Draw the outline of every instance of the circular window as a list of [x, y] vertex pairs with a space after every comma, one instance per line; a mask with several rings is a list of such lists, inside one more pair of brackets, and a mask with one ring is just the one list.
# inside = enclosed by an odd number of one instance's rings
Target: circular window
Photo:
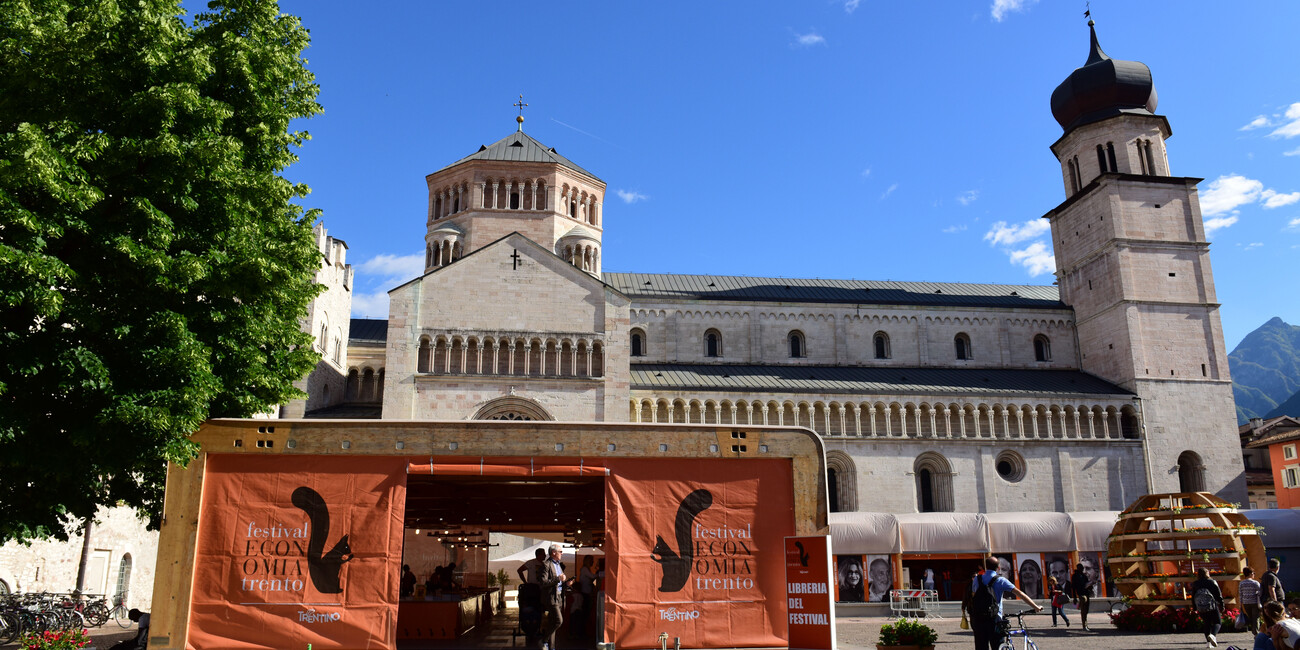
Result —
[[1024, 478], [1026, 471], [1025, 463], [1023, 458], [1018, 452], [1007, 450], [998, 455], [995, 462], [995, 467], [998, 475], [1008, 482], [1018, 482]]

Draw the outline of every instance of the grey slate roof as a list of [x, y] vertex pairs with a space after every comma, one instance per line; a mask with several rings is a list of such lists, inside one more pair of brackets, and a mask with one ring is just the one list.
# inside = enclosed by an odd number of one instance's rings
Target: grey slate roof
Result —
[[380, 342], [386, 342], [388, 323], [387, 319], [350, 318], [349, 343]]
[[669, 299], [756, 302], [829, 303], [987, 307], [1008, 307], [1042, 309], [1069, 309], [1060, 299], [1056, 286], [841, 280], [771, 278], [734, 276], [616, 273], [602, 273], [604, 282], [633, 299]]
[[554, 148], [550, 148], [523, 132], [517, 131], [491, 145], [480, 146], [480, 150], [437, 171], [442, 171], [471, 160], [556, 163], [599, 180], [596, 176], [558, 153]]
[[1131, 392], [1084, 372], [1066, 370], [891, 367], [718, 365], [665, 364], [632, 364], [631, 369], [631, 388], [635, 390], [709, 390], [746, 392], [941, 395], [967, 394], [984, 395], [1031, 395], [1061, 397], [1078, 395], [1128, 397]]

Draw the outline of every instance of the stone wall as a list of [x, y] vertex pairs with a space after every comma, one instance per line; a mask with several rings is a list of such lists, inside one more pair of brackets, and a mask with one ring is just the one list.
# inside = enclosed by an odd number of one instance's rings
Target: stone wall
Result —
[[[124, 507], [100, 508], [91, 533], [91, 561], [88, 568], [85, 591], [93, 594], [116, 593], [124, 557], [129, 555], [128, 607], [149, 611], [151, 603], [159, 533], [146, 530], [144, 523], [137, 518], [134, 510]], [[41, 592], [66, 593], [74, 589], [84, 540], [80, 534], [71, 534], [68, 542], [50, 540], [33, 542], [28, 546], [13, 541], [0, 546], [0, 580], [13, 592]]]

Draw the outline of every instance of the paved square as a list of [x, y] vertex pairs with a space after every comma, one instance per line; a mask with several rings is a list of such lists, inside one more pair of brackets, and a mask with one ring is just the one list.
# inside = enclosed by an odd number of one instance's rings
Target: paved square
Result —
[[[1118, 632], [1104, 614], [1089, 617], [1091, 633], [1080, 630], [1077, 611], [1070, 610], [1071, 627], [1051, 627], [1050, 615], [1025, 616], [1025, 623], [1040, 650], [1084, 650], [1101, 649], [1142, 650], [1196, 648], [1206, 648], [1204, 637], [1198, 633], [1160, 634]], [[846, 650], [863, 649], [874, 650], [881, 626], [891, 621], [883, 617], [838, 617], [836, 622], [839, 647]], [[960, 630], [959, 618], [925, 621], [940, 633], [936, 648], [974, 648], [972, 632]], [[1246, 632], [1225, 631], [1219, 638], [1219, 649], [1223, 650], [1232, 645], [1247, 648], [1253, 647], [1253, 637]]]

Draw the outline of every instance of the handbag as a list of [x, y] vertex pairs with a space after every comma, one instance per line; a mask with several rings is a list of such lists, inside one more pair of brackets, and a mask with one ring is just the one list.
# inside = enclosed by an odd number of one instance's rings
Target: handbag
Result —
[[969, 630], [970, 628], [969, 622], [966, 615], [965, 611], [963, 611], [961, 616], [960, 627], [961, 630]]
[[1234, 621], [1234, 626], [1237, 630], [1241, 630], [1246, 629], [1247, 625], [1247, 620], [1244, 612], [1239, 612], [1237, 616]]
[[1058, 592], [1052, 599], [1052, 603], [1051, 603], [1053, 607], [1063, 607], [1068, 601], [1065, 595]]

